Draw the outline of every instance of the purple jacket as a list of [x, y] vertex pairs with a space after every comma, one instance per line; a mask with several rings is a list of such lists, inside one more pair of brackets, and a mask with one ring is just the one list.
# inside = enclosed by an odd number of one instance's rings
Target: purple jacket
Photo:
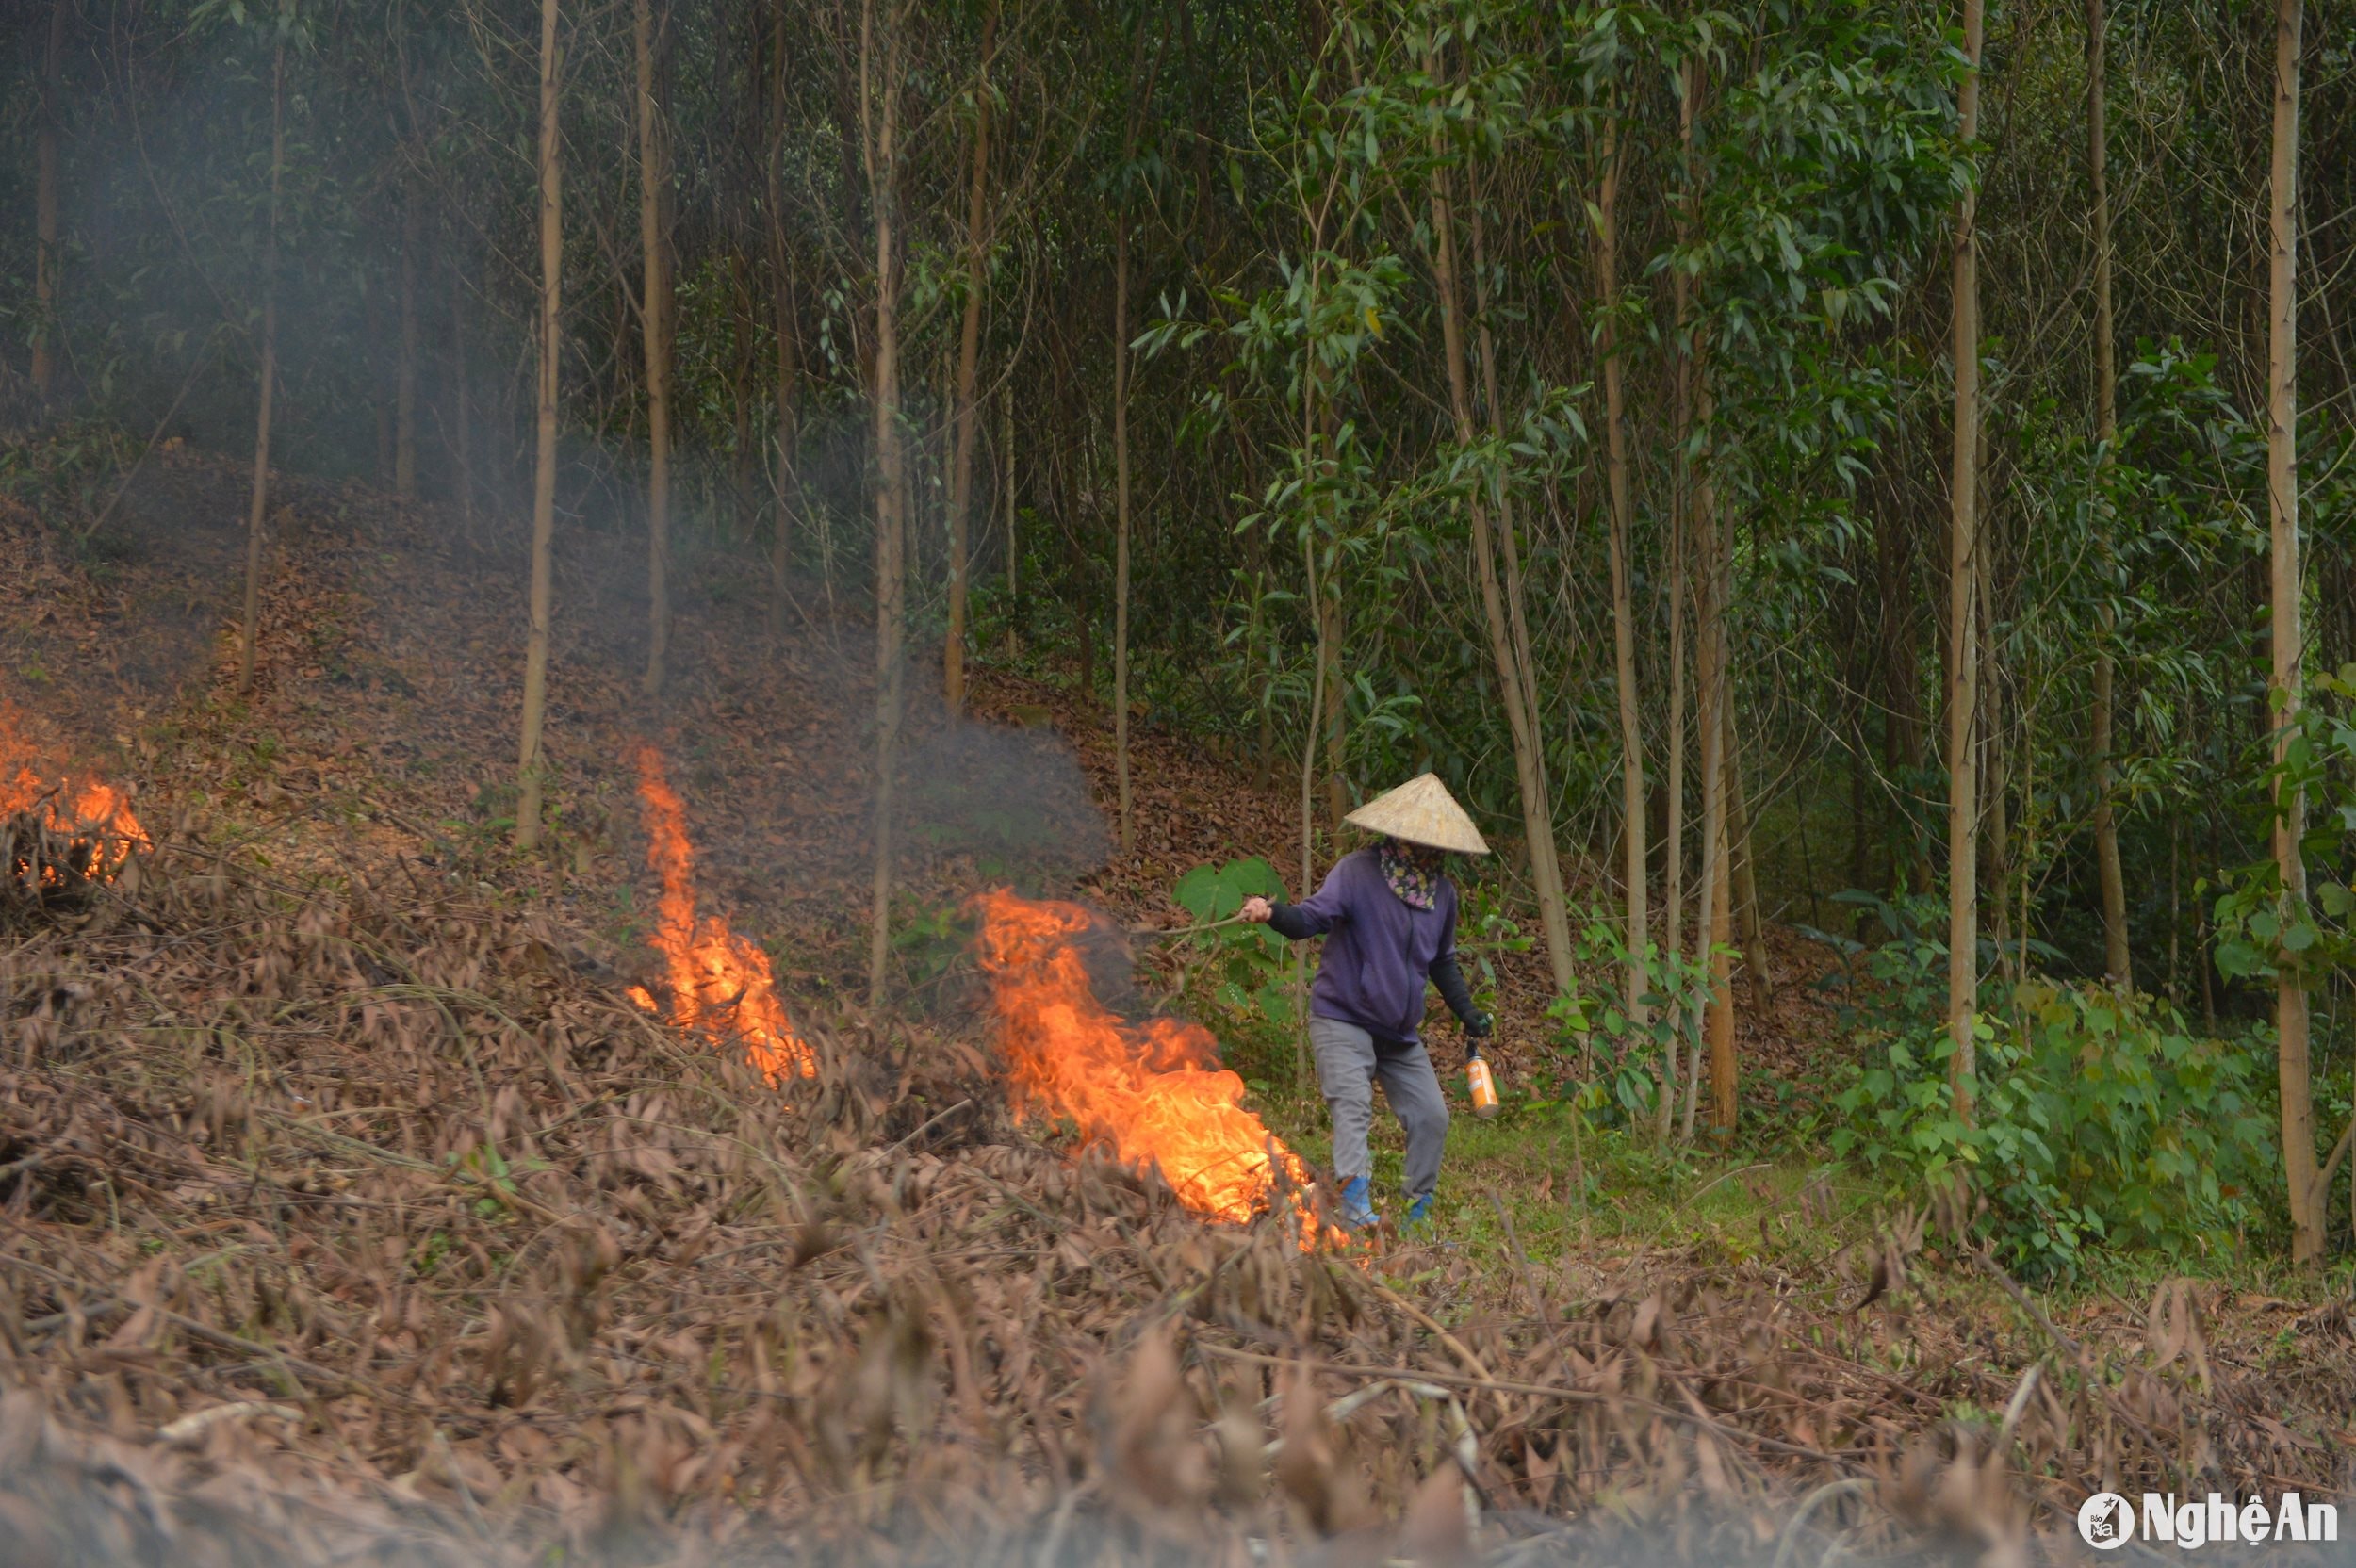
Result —
[[1474, 1008], [1455, 960], [1456, 889], [1445, 875], [1437, 879], [1433, 908], [1415, 910], [1392, 891], [1381, 871], [1377, 851], [1368, 847], [1342, 857], [1315, 895], [1300, 904], [1276, 906], [1269, 924], [1286, 939], [1327, 938], [1311, 994], [1311, 1014], [1352, 1024], [1383, 1039], [1416, 1043], [1428, 979], [1437, 983], [1449, 1005], [1475, 1037], [1487, 1033], [1487, 1020]]

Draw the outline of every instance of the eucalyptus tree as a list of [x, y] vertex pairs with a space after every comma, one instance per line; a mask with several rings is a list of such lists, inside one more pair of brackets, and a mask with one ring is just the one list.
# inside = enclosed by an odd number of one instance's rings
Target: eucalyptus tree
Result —
[[45, 402], [53, 393], [56, 378], [60, 270], [57, 176], [60, 76], [73, 9], [72, 0], [52, 0], [41, 74], [35, 178], [35, 296], [30, 376], [36, 395]]
[[1612, 7], [1590, 28], [1591, 96], [1597, 97], [1601, 141], [1597, 195], [1591, 211], [1598, 313], [1597, 350], [1605, 390], [1604, 421], [1610, 517], [1608, 532], [1618, 716], [1621, 735], [1623, 791], [1625, 1004], [1631, 1022], [1641, 1031], [1648, 1022], [1652, 978], [1645, 958], [1649, 939], [1645, 766], [1636, 667], [1635, 607], [1631, 585], [1632, 508], [1621, 336], [1626, 311], [1619, 285], [1619, 201], [1625, 155], [1621, 109], [1622, 28], [1641, 24], [1642, 13]]
[[671, 413], [670, 409], [672, 287], [665, 252], [663, 196], [670, 184], [668, 151], [658, 88], [657, 41], [667, 27], [669, 8], [663, 6], [659, 21], [655, 0], [634, 0], [632, 11], [642, 287], [640, 317], [648, 436], [646, 496], [649, 617], [647, 653], [642, 687], [651, 696], [664, 684], [670, 625], [669, 543], [671, 498]]
[[272, 417], [275, 404], [278, 336], [278, 238], [286, 157], [285, 83], [287, 36], [292, 21], [291, 3], [282, 5], [271, 29], [271, 123], [266, 239], [263, 253], [259, 366], [246, 546], [239, 681], [241, 688], [252, 689], [257, 659], [265, 527], [270, 493]]
[[[1980, 571], [1977, 498], [1980, 459], [1980, 338], [1977, 220], [1977, 180], [1967, 182], [1958, 204], [1954, 243], [1953, 284], [1955, 405], [1951, 492], [1947, 674], [1949, 808], [1949, 982], [1950, 1074], [1956, 1119], [1968, 1124], [1972, 1117], [1979, 982], [1977, 875], [1980, 825], [1974, 727], [1979, 706], [1978, 633]], [[1957, 90], [1958, 138], [1968, 147], [1978, 138], [1984, 0], [1962, 0], [1964, 72]]]
[[[964, 706], [972, 514], [980, 435], [977, 384], [990, 249], [990, 184], [992, 100], [991, 72], [1002, 7], [1001, 0], [988, 0], [981, 30], [978, 74], [971, 98], [973, 121], [964, 244], [964, 290], [953, 399], [954, 445], [949, 506], [947, 626], [943, 642], [943, 694], [952, 711]], [[1125, 747], [1122, 767], [1125, 789]]]
[[[1705, 812], [1705, 956], [1729, 943], [1733, 875], [1726, 756], [1737, 745], [1735, 662], [1746, 622], [1808, 607], [1848, 536], [1846, 495], [1879, 457], [1891, 391], [1888, 368], [1863, 336], [1866, 324], [1887, 318], [1904, 282], [1919, 274], [1928, 237], [1967, 175], [1951, 125], [1953, 57], [1927, 49], [1907, 17], [1853, 0], [1817, 0], [1777, 8], [1778, 21], [1698, 112], [1693, 245], [1670, 262], [1693, 277], [1696, 346], [1693, 517]], [[1710, 1021], [1713, 1127], [1731, 1129], [1736, 1104], [1731, 1005], [1720, 970]]]
[[858, 52], [859, 148], [874, 228], [873, 467], [876, 638], [875, 686], [875, 781], [868, 1001], [873, 1026], [880, 1030], [886, 992], [892, 875], [892, 823], [904, 674], [906, 579], [910, 496], [903, 439], [900, 369], [903, 244], [900, 204], [905, 155], [902, 118], [909, 60], [908, 37], [911, 0], [860, 0]]
[[[2092, 270], [2096, 436], [2104, 462], [2111, 460], [2118, 440], [2115, 309], [2107, 147], [2107, 23], [2103, 0], [2086, 0], [2087, 158], [2093, 251]], [[2091, 824], [2100, 883], [2105, 972], [2114, 985], [2131, 988], [2133, 977], [2128, 943], [2124, 879], [2119, 855], [2114, 797], [2114, 738], [2116, 662], [2107, 643], [2096, 651], [2088, 740], [2094, 777]]]
[[[2298, 440], [2298, 185], [2303, 0], [2276, 0], [2269, 199], [2267, 487], [2270, 533], [2271, 667], [2268, 694], [2273, 728], [2273, 846], [2285, 936], [2304, 925], [2308, 892], [2305, 858], [2305, 796], [2287, 766], [2304, 696], [2302, 664], [2308, 654], [2301, 620], [2306, 583], [2300, 557]], [[2300, 953], [2286, 943], [2277, 962], [2275, 1012], [2284, 1164], [2295, 1263], [2319, 1262], [2326, 1239], [2317, 1187], [2308, 981]]]
[[[1460, 464], [1479, 451], [1460, 289], [1453, 185], [1459, 173], [1469, 183], [1481, 155], [1497, 155], [1508, 139], [1527, 133], [1528, 62], [1510, 51], [1483, 50], [1477, 8], [1432, 8], [1409, 35], [1427, 61], [1417, 105], [1432, 150], [1427, 178], [1432, 273], [1440, 309], [1444, 363]], [[1462, 492], [1489, 645], [1511, 735], [1535, 898], [1557, 991], [1575, 989], [1567, 908], [1546, 772], [1536, 673], [1526, 625], [1525, 596], [1511, 514], [1494, 463], [1485, 480]], [[1503, 411], [1492, 397], [1492, 441], [1501, 448]], [[1461, 67], [1448, 57], [1461, 50]]]
[[540, 0], [535, 165], [539, 273], [534, 460], [529, 561], [528, 629], [522, 694], [518, 801], [515, 821], [516, 848], [529, 853], [539, 845], [547, 769], [544, 743], [553, 575], [553, 540], [559, 438], [559, 395], [562, 365], [563, 231], [563, 145], [560, 114], [560, 0]]

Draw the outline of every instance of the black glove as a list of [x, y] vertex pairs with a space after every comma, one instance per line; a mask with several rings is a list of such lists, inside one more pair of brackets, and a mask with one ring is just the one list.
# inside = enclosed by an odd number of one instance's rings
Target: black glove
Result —
[[1473, 1019], [1464, 1024], [1464, 1034], [1475, 1042], [1486, 1040], [1491, 1036], [1494, 1026], [1494, 1019], [1489, 1013], [1477, 1013]]

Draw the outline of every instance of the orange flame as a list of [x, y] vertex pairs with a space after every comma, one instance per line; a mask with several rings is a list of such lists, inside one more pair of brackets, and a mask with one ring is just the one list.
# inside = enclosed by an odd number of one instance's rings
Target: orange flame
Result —
[[[1155, 1167], [1186, 1207], [1216, 1219], [1239, 1223], [1269, 1209], [1278, 1200], [1278, 1168], [1298, 1194], [1311, 1184], [1307, 1167], [1241, 1103], [1245, 1091], [1241, 1077], [1219, 1065], [1217, 1040], [1201, 1025], [1167, 1017], [1128, 1024], [1097, 1001], [1075, 939], [1092, 925], [1088, 912], [1072, 903], [1028, 900], [1004, 889], [976, 898], [984, 922], [977, 951], [999, 1018], [1016, 1109], [1069, 1118], [1088, 1139], [1108, 1145], [1120, 1159], [1137, 1168]], [[1320, 1227], [1302, 1212], [1302, 1247], [1315, 1246]]]
[[[0, 816], [40, 809], [47, 828], [70, 836], [73, 858], [93, 880], [111, 880], [134, 847], [149, 847], [153, 843], [120, 790], [89, 776], [77, 786], [63, 776], [45, 780], [27, 759], [35, 749], [24, 739], [15, 710], [0, 703], [0, 770], [14, 762], [16, 771], [12, 778], [0, 771]], [[59, 866], [43, 864], [40, 876], [44, 887], [62, 887], [66, 877]], [[18, 877], [29, 874], [30, 861], [21, 858], [11, 869]]]
[[[640, 779], [637, 791], [649, 841], [646, 859], [662, 880], [657, 926], [648, 943], [667, 960], [671, 1021], [677, 1025], [737, 1037], [745, 1047], [749, 1060], [774, 1083], [790, 1076], [816, 1076], [815, 1054], [793, 1026], [777, 996], [769, 958], [758, 946], [732, 932], [724, 919], [714, 916], [696, 921], [693, 876], [694, 858], [680, 801], [665, 780], [662, 757], [652, 745], [641, 744], [636, 758]], [[652, 994], [634, 986], [627, 994], [649, 1013], [658, 1009]]]

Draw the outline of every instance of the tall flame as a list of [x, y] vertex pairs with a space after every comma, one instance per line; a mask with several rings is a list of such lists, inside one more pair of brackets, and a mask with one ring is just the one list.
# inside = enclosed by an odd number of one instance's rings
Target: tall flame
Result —
[[[1154, 1166], [1187, 1208], [1222, 1221], [1242, 1222], [1270, 1208], [1279, 1199], [1278, 1168], [1298, 1193], [1312, 1180], [1306, 1166], [1244, 1105], [1241, 1077], [1219, 1065], [1217, 1040], [1201, 1025], [1167, 1017], [1128, 1024], [1095, 997], [1076, 939], [1092, 924], [1088, 912], [1072, 903], [1028, 900], [1003, 889], [977, 897], [984, 922], [976, 954], [990, 985], [1016, 1107], [1070, 1119], [1087, 1138], [1103, 1143], [1133, 1167]], [[1315, 1245], [1319, 1227], [1303, 1213], [1302, 1246]]]
[[[134, 847], [148, 847], [152, 841], [121, 791], [90, 776], [76, 783], [64, 776], [45, 777], [34, 767], [34, 747], [25, 739], [16, 710], [0, 702], [0, 816], [39, 810], [45, 827], [71, 838], [74, 857], [81, 873], [94, 880], [111, 880]], [[40, 874], [43, 886], [62, 887], [66, 873], [56, 865], [42, 864]], [[11, 871], [20, 877], [30, 873], [30, 862], [21, 857]]]
[[[661, 755], [651, 744], [641, 744], [636, 755], [643, 820], [648, 835], [647, 862], [662, 881], [657, 925], [648, 942], [666, 961], [670, 991], [670, 1019], [675, 1024], [739, 1037], [751, 1060], [773, 1083], [792, 1075], [815, 1076], [815, 1054], [791, 1022], [777, 995], [768, 956], [758, 946], [734, 933], [718, 915], [696, 920], [693, 852], [679, 798], [667, 783]], [[631, 999], [648, 1011], [656, 1010], [655, 999], [643, 988], [631, 988]]]

